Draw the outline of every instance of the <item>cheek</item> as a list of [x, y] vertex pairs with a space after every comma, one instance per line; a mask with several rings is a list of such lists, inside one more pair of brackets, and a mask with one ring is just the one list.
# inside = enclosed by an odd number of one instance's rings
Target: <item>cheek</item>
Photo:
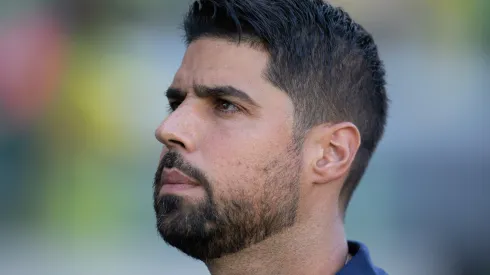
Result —
[[289, 140], [287, 133], [279, 133], [270, 129], [255, 129], [251, 130], [243, 130], [213, 131], [220, 134], [209, 136], [205, 144], [201, 149], [203, 154], [202, 156], [208, 172], [215, 182], [213, 187], [217, 193], [228, 197], [234, 194], [238, 196], [246, 195], [250, 196], [254, 195], [258, 195], [263, 188], [268, 174], [268, 168], [273, 160], [277, 159], [280, 154], [285, 151]]
[[246, 119], [235, 121], [231, 121], [224, 123], [214, 123], [206, 136], [203, 150], [218, 157], [230, 158], [238, 160], [242, 158], [246, 161], [252, 161], [256, 162], [264, 156], [285, 148], [291, 139], [291, 132], [287, 124], [283, 118], [276, 118], [266, 121], [260, 120], [258, 121]]

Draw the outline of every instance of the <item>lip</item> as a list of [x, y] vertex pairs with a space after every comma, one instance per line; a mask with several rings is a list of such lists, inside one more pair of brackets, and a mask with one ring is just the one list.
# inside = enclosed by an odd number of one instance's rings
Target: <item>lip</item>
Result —
[[162, 175], [162, 185], [159, 193], [162, 195], [166, 193], [173, 193], [187, 190], [195, 188], [200, 186], [196, 180], [188, 176], [179, 170], [175, 168], [168, 169], [164, 168]]

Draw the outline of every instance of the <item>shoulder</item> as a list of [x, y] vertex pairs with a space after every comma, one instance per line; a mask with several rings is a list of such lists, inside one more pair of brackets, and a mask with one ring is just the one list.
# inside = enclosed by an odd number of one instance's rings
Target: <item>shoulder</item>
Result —
[[363, 244], [359, 242], [349, 241], [348, 245], [349, 249], [349, 253], [352, 257], [342, 270], [337, 273], [337, 275], [388, 275], [384, 270], [374, 265], [372, 261], [367, 247]]
[[378, 275], [388, 275], [383, 269], [376, 267], [375, 268], [375, 274]]

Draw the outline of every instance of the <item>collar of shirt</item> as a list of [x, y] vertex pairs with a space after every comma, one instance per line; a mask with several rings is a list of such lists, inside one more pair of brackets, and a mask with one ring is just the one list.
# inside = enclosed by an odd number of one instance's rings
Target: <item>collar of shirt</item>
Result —
[[348, 246], [349, 254], [352, 256], [350, 260], [336, 275], [388, 275], [385, 271], [373, 265], [367, 247], [361, 243], [349, 241]]

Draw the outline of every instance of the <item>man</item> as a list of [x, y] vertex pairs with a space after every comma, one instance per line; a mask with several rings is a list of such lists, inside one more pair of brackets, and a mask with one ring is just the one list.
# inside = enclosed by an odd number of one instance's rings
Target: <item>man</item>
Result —
[[156, 131], [156, 137], [165, 145], [155, 179], [154, 202], [158, 231], [166, 242], [192, 257], [204, 261], [212, 275], [253, 274], [315, 275], [336, 274], [387, 274], [372, 265], [365, 245], [346, 241], [344, 230], [344, 215], [353, 192], [358, 184], [384, 130], [388, 103], [385, 91], [384, 71], [372, 37], [343, 11], [319, 0], [202, 0], [194, 3], [185, 18], [184, 28], [188, 47], [182, 63], [167, 93], [171, 113]]

